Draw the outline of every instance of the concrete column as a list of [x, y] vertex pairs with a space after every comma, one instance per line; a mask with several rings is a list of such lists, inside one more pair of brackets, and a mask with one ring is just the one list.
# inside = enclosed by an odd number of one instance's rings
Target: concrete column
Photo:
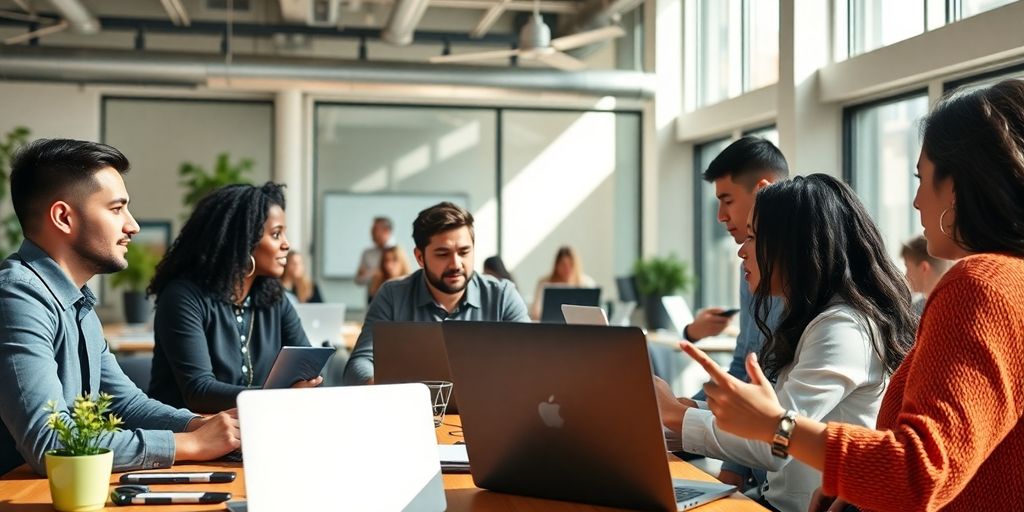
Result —
[[303, 177], [303, 146], [302, 142], [303, 94], [298, 88], [279, 91], [275, 98], [275, 128], [274, 132], [275, 144], [274, 153], [275, 163], [272, 175], [275, 182], [286, 184], [285, 194], [286, 206], [287, 237], [293, 249], [308, 253], [309, 246], [303, 235], [309, 229], [308, 222], [311, 217], [305, 214], [307, 207], [306, 200], [308, 196]]
[[777, 125], [780, 136], [780, 148], [788, 159], [792, 174], [807, 174], [815, 172], [825, 172], [837, 177], [842, 176], [842, 118], [839, 103], [821, 103], [817, 70], [829, 63], [833, 45], [831, 26], [831, 2], [816, 0], [780, 0], [780, 51], [777, 111]]

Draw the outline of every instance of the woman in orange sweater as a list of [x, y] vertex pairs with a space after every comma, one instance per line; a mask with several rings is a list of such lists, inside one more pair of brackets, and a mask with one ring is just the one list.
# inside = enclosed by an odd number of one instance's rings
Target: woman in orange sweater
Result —
[[690, 343], [682, 347], [710, 373], [713, 381], [704, 387], [719, 427], [740, 436], [771, 443], [777, 456], [790, 456], [823, 471], [823, 485], [810, 510], [841, 510], [849, 503], [863, 510], [931, 511], [1022, 510], [1018, 480], [1024, 473], [1024, 80], [1006, 80], [990, 88], [956, 94], [942, 101], [924, 121], [923, 149], [918, 163], [920, 184], [913, 204], [920, 211], [929, 253], [942, 259], [961, 259], [935, 287], [923, 314], [916, 344], [892, 378], [878, 414], [876, 430], [839, 423], [823, 424], [782, 409], [754, 356], [747, 359], [750, 384], [732, 378]]

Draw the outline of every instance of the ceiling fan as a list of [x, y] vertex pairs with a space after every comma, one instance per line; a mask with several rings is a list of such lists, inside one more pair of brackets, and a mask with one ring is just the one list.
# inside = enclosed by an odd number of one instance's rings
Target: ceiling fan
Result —
[[617, 25], [613, 25], [552, 39], [550, 28], [544, 22], [539, 12], [539, 0], [534, 5], [534, 11], [520, 31], [518, 48], [515, 49], [437, 56], [428, 59], [432, 63], [451, 63], [468, 62], [516, 57], [525, 60], [536, 60], [552, 67], [567, 71], [581, 70], [586, 67], [585, 63], [565, 53], [565, 51], [616, 38], [625, 35], [625, 31]]

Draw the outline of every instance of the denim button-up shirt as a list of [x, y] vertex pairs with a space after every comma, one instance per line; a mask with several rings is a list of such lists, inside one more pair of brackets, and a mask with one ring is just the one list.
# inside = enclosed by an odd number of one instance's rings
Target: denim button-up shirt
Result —
[[373, 377], [373, 326], [376, 321], [395, 322], [430, 322], [448, 320], [530, 322], [525, 304], [512, 283], [474, 272], [467, 284], [463, 298], [456, 309], [450, 314], [434, 300], [427, 288], [425, 277], [421, 268], [405, 278], [384, 283], [370, 305], [360, 334], [344, 373], [344, 384], [362, 384]]
[[[112, 411], [124, 420], [123, 430], [100, 437], [100, 446], [113, 450], [115, 471], [169, 467], [174, 462], [175, 446], [173, 433], [184, 431], [189, 421], [197, 416], [186, 410], [172, 408], [149, 398], [126, 377], [106, 345], [99, 320], [93, 308], [95, 297], [87, 286], [77, 287], [51, 257], [31, 241], [26, 240], [17, 252], [0, 264], [0, 416], [4, 428], [0, 430], [0, 475], [26, 462], [39, 474], [45, 474], [45, 451], [60, 448], [56, 434], [46, 425], [48, 414], [44, 408], [48, 401], [55, 400], [59, 410], [68, 410], [76, 397], [82, 394], [85, 379], [92, 394], [104, 392], [113, 396]], [[80, 352], [79, 343], [85, 343], [85, 350]]]

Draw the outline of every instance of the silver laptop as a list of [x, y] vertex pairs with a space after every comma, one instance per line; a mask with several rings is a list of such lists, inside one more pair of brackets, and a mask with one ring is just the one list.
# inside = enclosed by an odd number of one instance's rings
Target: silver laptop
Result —
[[566, 324], [593, 325], [628, 326], [630, 317], [635, 309], [635, 303], [621, 303], [617, 305], [610, 321], [604, 309], [600, 307], [565, 304], [561, 306], [562, 311]]
[[242, 391], [237, 400], [241, 434], [245, 446], [244, 469], [247, 509], [251, 512], [276, 512], [288, 510], [383, 510], [432, 512], [446, 510], [446, 505], [429, 392], [422, 384]]
[[312, 346], [316, 347], [323, 346], [332, 346], [336, 348], [343, 346], [343, 331], [346, 309], [345, 304], [337, 303], [304, 303], [295, 305], [296, 309], [304, 330]]
[[683, 329], [694, 321], [694, 317], [692, 312], [685, 299], [681, 296], [665, 296], [661, 298], [662, 304], [674, 326], [676, 333], [681, 337]]
[[646, 338], [641, 329], [597, 326], [444, 321], [443, 331], [474, 482], [478, 487], [515, 494], [625, 508], [651, 510], [685, 510], [730, 495], [736, 488], [723, 484], [671, 479], [649, 363]]

